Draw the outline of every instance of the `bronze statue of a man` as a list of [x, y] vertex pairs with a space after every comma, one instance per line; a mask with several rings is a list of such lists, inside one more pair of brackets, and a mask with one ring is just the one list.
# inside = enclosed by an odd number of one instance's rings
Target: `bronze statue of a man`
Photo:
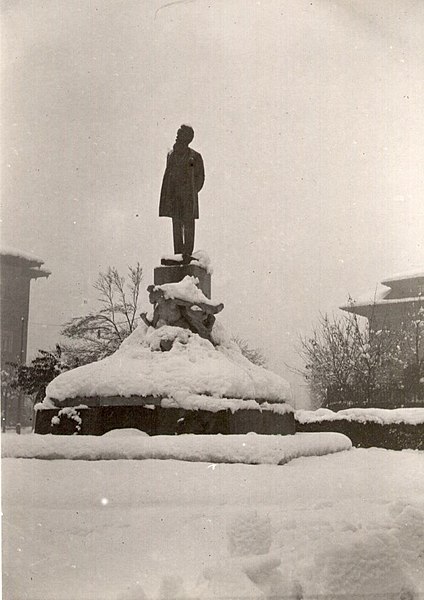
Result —
[[199, 217], [198, 198], [198, 192], [202, 189], [205, 177], [202, 156], [189, 146], [194, 136], [194, 130], [189, 125], [182, 125], [178, 130], [174, 146], [168, 155], [166, 168], [163, 179], [160, 197], [159, 216], [171, 217], [173, 226], [174, 254], [183, 254], [183, 262], [189, 262], [194, 249], [195, 221]]

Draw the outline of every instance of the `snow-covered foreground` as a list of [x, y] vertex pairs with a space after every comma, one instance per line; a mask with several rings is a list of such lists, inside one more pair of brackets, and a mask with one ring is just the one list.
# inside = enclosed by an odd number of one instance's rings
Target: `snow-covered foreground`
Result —
[[[250, 545], [251, 553], [263, 551], [260, 541], [272, 534], [271, 554], [264, 561], [272, 570], [281, 558], [280, 584], [299, 598], [302, 587], [304, 598], [398, 598], [403, 600], [424, 597], [424, 453], [416, 451], [397, 452], [381, 449], [354, 449], [326, 456], [298, 458], [282, 466], [273, 465], [217, 464], [152, 460], [112, 460], [104, 461], [3, 459], [4, 600], [73, 600], [115, 600], [138, 581], [148, 598], [157, 598], [162, 583], [162, 596], [177, 594], [180, 584], [169, 576], [178, 575], [184, 586], [181, 597], [189, 597], [195, 589], [202, 590], [202, 597], [253, 598], [266, 597], [246, 576], [253, 577], [254, 565], [246, 566], [251, 558], [230, 558], [234, 543]], [[263, 524], [260, 534], [252, 537], [249, 522]], [[268, 575], [262, 571], [262, 588]], [[267, 516], [272, 526], [267, 534]], [[258, 517], [251, 514], [256, 508]]]

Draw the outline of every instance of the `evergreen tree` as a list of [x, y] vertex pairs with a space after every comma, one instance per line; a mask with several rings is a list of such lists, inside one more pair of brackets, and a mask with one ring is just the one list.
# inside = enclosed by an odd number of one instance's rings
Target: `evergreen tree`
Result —
[[45, 391], [48, 384], [58, 375], [64, 371], [78, 366], [78, 362], [68, 358], [63, 352], [60, 346], [57, 344], [55, 350], [50, 351], [44, 350], [39, 350], [38, 355], [31, 361], [29, 365], [15, 365], [16, 374], [13, 386], [34, 397], [35, 402], [43, 400], [45, 396]]

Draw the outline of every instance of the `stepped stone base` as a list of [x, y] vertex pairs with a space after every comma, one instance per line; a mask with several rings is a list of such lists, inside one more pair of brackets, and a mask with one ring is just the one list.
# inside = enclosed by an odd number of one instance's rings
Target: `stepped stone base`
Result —
[[291, 435], [295, 433], [295, 422], [293, 413], [275, 414], [253, 410], [238, 410], [233, 413], [228, 409], [212, 412], [201, 410], [188, 410], [180, 408], [164, 408], [152, 405], [144, 406], [136, 406], [123, 405], [119, 406], [99, 406], [76, 409], [77, 415], [81, 418], [80, 429], [76, 430], [77, 421], [64, 415], [60, 416], [58, 424], [52, 423], [52, 418], [58, 416], [59, 409], [37, 410], [35, 424], [35, 433], [40, 434], [73, 435], [102, 435], [114, 429], [133, 428], [143, 431], [150, 435], [201, 434], [244, 434], [250, 432], [261, 434]]
[[211, 297], [211, 275], [204, 269], [198, 265], [193, 265], [190, 264], [186, 265], [164, 266], [155, 267], [154, 271], [154, 285], [161, 285], [169, 283], [175, 283], [179, 282], [187, 276], [187, 275], [196, 277], [199, 281], [199, 287], [205, 296], [210, 299]]

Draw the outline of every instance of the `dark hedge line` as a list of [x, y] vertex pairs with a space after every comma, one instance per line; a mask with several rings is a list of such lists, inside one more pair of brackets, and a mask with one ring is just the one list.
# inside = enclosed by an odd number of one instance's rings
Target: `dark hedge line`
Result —
[[359, 389], [352, 386], [348, 386], [342, 390], [336, 387], [332, 386], [328, 388], [326, 400], [324, 407], [336, 412], [340, 410], [351, 408], [382, 408], [389, 409], [414, 407], [424, 407], [424, 385], [420, 385], [413, 388], [390, 388], [376, 389], [368, 391]]
[[351, 439], [353, 446], [366, 448], [373, 447], [378, 447], [395, 450], [410, 449], [424, 450], [424, 424], [412, 425], [403, 423], [395, 424], [381, 424], [373, 422], [367, 422], [363, 423], [355, 421], [342, 420], [324, 421], [302, 424], [296, 420], [296, 432], [336, 432], [344, 434]]

